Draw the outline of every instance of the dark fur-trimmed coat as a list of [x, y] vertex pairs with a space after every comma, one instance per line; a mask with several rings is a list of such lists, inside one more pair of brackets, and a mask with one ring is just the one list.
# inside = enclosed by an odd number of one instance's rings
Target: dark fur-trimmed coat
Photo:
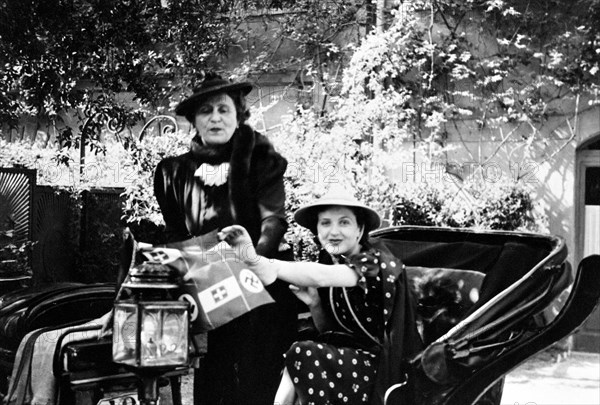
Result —
[[285, 197], [283, 178], [288, 162], [275, 150], [267, 138], [242, 123], [228, 143], [217, 148], [206, 148], [198, 135], [192, 140], [190, 151], [182, 155], [163, 159], [155, 170], [154, 191], [165, 221], [168, 242], [183, 240], [234, 224], [240, 224], [246, 228], [256, 245], [259, 254], [271, 257], [276, 254], [279, 243], [287, 228], [284, 209]]
[[[283, 178], [287, 164], [286, 160], [276, 152], [267, 138], [245, 125], [240, 125], [228, 143], [217, 148], [206, 148], [198, 135], [192, 140], [190, 151], [182, 155], [163, 159], [158, 165], [155, 173], [154, 190], [165, 221], [168, 242], [183, 240], [234, 224], [240, 224], [247, 229], [260, 255], [271, 257], [279, 256], [278, 247], [287, 228], [284, 209], [285, 197]], [[271, 405], [278, 385], [283, 364], [283, 354], [296, 338], [296, 302], [286, 283], [278, 280], [266, 288], [277, 303], [262, 306], [208, 333], [208, 349], [195, 373], [194, 392], [195, 404], [250, 405]]]

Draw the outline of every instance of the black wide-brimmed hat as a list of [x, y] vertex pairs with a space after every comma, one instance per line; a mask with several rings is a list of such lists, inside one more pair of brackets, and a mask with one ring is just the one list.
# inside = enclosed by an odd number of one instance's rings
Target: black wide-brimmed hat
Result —
[[187, 117], [194, 114], [198, 105], [209, 97], [218, 93], [241, 91], [244, 96], [248, 94], [252, 90], [253, 86], [250, 82], [235, 82], [221, 78], [220, 75], [205, 79], [199, 86], [193, 89], [193, 94], [186, 99], [179, 103], [175, 110], [175, 114]]
[[365, 220], [365, 233], [378, 228], [381, 223], [380, 215], [375, 211], [356, 199], [347, 189], [340, 186], [330, 188], [324, 195], [315, 201], [308, 204], [298, 209], [294, 214], [295, 221], [300, 225], [310, 230], [316, 234], [318, 215], [325, 208], [331, 206], [342, 206], [357, 209], [363, 212]]

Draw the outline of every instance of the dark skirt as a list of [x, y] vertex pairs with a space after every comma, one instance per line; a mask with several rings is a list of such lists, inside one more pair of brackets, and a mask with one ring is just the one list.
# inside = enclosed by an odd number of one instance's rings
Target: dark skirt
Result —
[[200, 360], [200, 368], [196, 370], [194, 381], [194, 405], [272, 405], [281, 377], [284, 354], [296, 337], [296, 312], [278, 304], [269, 304], [258, 308], [239, 318], [208, 333], [208, 346], [206, 356]]
[[367, 404], [374, 386], [378, 362], [378, 353], [359, 348], [343, 347], [312, 341], [295, 342], [286, 354], [285, 363], [301, 402], [308, 405], [341, 404]]

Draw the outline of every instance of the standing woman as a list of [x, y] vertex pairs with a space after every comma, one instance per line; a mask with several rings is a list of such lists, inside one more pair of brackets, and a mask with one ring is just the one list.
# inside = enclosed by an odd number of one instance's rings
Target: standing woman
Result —
[[[406, 383], [406, 362], [421, 350], [421, 340], [416, 327], [413, 301], [402, 263], [379, 241], [369, 239], [368, 233], [380, 225], [379, 215], [343, 190], [337, 190], [298, 210], [295, 214], [296, 222], [314, 232], [322, 248], [319, 263], [305, 262], [287, 262], [266, 259], [251, 250], [252, 240], [242, 226], [233, 226], [222, 229], [220, 236], [244, 256], [240, 257], [259, 277], [266, 286], [275, 282], [276, 278], [297, 285], [296, 295], [308, 305], [320, 335], [314, 340], [295, 342], [287, 352], [282, 381], [273, 403], [310, 405], [333, 404], [383, 404], [386, 390], [393, 385]], [[413, 403], [409, 393], [404, 393], [403, 403]]]
[[[252, 84], [245, 82], [234, 83], [213, 75], [205, 79], [192, 95], [177, 106], [175, 114], [184, 116], [197, 129], [189, 151], [183, 155], [165, 158], [157, 165], [154, 182], [154, 191], [166, 224], [165, 231], [169, 242], [184, 240], [235, 224], [243, 225], [260, 255], [271, 258], [278, 256], [280, 243], [287, 228], [284, 211], [285, 195], [283, 177], [288, 163], [273, 147], [267, 138], [255, 131], [245, 123], [250, 114], [244, 97], [252, 90]], [[293, 341], [296, 328], [294, 298], [285, 282], [277, 282], [267, 289], [277, 303], [263, 306], [229, 323], [209, 332], [207, 353], [195, 374], [194, 389], [195, 404], [222, 405], [262, 405], [271, 404], [279, 379], [285, 351]]]

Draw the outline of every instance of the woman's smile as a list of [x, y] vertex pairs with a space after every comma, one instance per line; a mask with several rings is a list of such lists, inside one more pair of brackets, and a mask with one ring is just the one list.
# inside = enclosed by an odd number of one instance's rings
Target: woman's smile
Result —
[[333, 206], [319, 213], [317, 224], [317, 232], [320, 243], [331, 255], [348, 255], [356, 253], [361, 249], [359, 243], [363, 230], [358, 224], [356, 216], [352, 210], [346, 207], [340, 206]]

